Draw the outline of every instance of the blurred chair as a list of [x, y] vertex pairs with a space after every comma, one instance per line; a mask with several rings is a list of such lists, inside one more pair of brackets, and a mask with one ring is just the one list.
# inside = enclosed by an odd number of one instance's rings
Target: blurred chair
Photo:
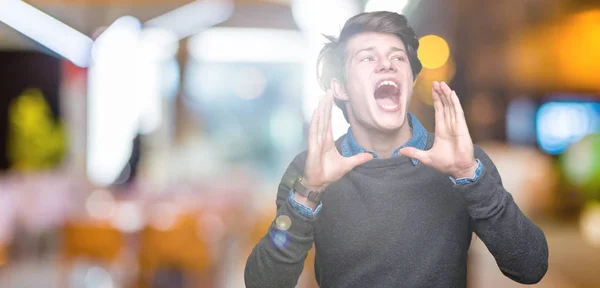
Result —
[[62, 254], [61, 269], [61, 287], [69, 287], [68, 277], [71, 273], [73, 264], [78, 260], [85, 260], [94, 262], [99, 265], [107, 267], [115, 263], [118, 259], [124, 247], [124, 236], [118, 229], [105, 222], [89, 220], [90, 221], [67, 222], [63, 228]]
[[73, 260], [77, 258], [86, 258], [92, 260], [109, 263], [115, 261], [118, 257], [123, 245], [123, 236], [119, 230], [107, 223], [93, 222], [75, 223], [71, 222], [66, 224], [64, 228], [63, 250], [66, 260]]
[[[212, 258], [212, 248], [202, 237], [204, 229], [201, 223], [197, 221], [198, 215], [191, 213], [179, 214], [172, 226], [165, 229], [158, 229], [149, 225], [144, 228], [141, 235], [141, 243], [139, 258], [140, 271], [138, 287], [150, 287], [158, 281], [157, 276], [170, 274], [178, 278], [182, 274], [185, 287], [213, 287], [216, 280], [215, 270], [217, 269], [215, 262]], [[170, 273], [165, 274], [161, 273], [166, 271]]]
[[[264, 237], [275, 218], [274, 215], [276, 214], [273, 210], [273, 213], [262, 213], [261, 217], [257, 219], [255, 223], [250, 230], [247, 244], [244, 255], [246, 259], [250, 254], [254, 246]], [[313, 248], [308, 252], [303, 271], [299, 278], [297, 288], [318, 288], [314, 269], [315, 253], [315, 249], [313, 244]]]
[[6, 247], [4, 243], [0, 242], [0, 267], [2, 267], [5, 263], [6, 265], [7, 260], [6, 253]]

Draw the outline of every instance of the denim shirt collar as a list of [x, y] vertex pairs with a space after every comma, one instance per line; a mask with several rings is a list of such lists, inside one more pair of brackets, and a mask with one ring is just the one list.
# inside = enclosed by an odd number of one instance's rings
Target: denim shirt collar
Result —
[[[398, 151], [402, 148], [407, 147], [413, 147], [421, 150], [425, 149], [427, 142], [427, 132], [420, 122], [412, 113], [408, 113], [408, 122], [413, 134], [409, 140], [393, 152], [392, 157], [399, 157]], [[350, 127], [347, 133], [343, 139], [341, 145], [341, 154], [345, 157], [350, 157], [362, 153], [369, 153], [373, 155], [375, 160], [376, 159], [380, 158], [375, 152], [362, 148], [358, 143], [352, 134]], [[417, 165], [419, 161], [411, 158], [412, 164]]]

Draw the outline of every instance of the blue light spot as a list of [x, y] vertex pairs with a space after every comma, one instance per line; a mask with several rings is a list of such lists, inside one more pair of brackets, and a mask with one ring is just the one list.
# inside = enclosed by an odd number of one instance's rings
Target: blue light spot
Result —
[[578, 141], [585, 136], [598, 132], [600, 120], [600, 103], [588, 102], [549, 102], [542, 105], [537, 112], [537, 120], [536, 131], [538, 143], [541, 149], [550, 154], [556, 155], [561, 153], [573, 143]]
[[276, 229], [274, 229], [270, 234], [270, 239], [272, 244], [276, 247], [280, 249], [282, 249], [286, 247], [289, 242], [289, 235], [287, 231]]

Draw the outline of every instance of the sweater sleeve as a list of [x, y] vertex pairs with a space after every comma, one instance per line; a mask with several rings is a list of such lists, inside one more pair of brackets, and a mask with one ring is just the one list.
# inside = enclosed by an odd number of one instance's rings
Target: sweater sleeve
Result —
[[480, 238], [494, 257], [500, 269], [504, 275], [517, 282], [524, 284], [534, 284], [540, 281], [546, 273], [548, 266], [548, 248], [545, 236], [542, 230], [529, 220], [522, 212], [514, 201], [512, 196], [504, 188], [498, 171], [491, 159], [482, 149], [475, 146], [475, 157], [482, 161], [484, 169], [481, 175], [477, 181], [464, 185], [455, 185], [454, 189], [459, 193], [467, 205], [469, 213], [473, 221], [475, 232]]
[[[288, 200], [289, 193], [294, 181], [302, 174], [306, 153], [301, 153], [294, 159], [285, 172], [279, 185], [276, 201], [277, 209], [277, 215], [263, 238], [256, 244], [247, 260], [244, 275], [246, 287], [275, 288], [295, 287], [299, 277], [302, 272], [307, 254], [313, 244], [313, 228], [317, 218], [308, 218], [300, 214], [293, 208]], [[277, 219], [284, 219], [283, 223], [292, 224], [276, 226]]]

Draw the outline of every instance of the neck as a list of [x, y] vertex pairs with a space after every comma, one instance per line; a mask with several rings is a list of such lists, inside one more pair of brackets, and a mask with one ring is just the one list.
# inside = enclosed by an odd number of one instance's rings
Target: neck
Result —
[[375, 152], [381, 159], [391, 158], [394, 151], [409, 140], [412, 136], [412, 132], [407, 117], [401, 127], [396, 130], [390, 131], [378, 131], [372, 128], [368, 128], [355, 121], [351, 121], [351, 131], [358, 144], [365, 149]]

